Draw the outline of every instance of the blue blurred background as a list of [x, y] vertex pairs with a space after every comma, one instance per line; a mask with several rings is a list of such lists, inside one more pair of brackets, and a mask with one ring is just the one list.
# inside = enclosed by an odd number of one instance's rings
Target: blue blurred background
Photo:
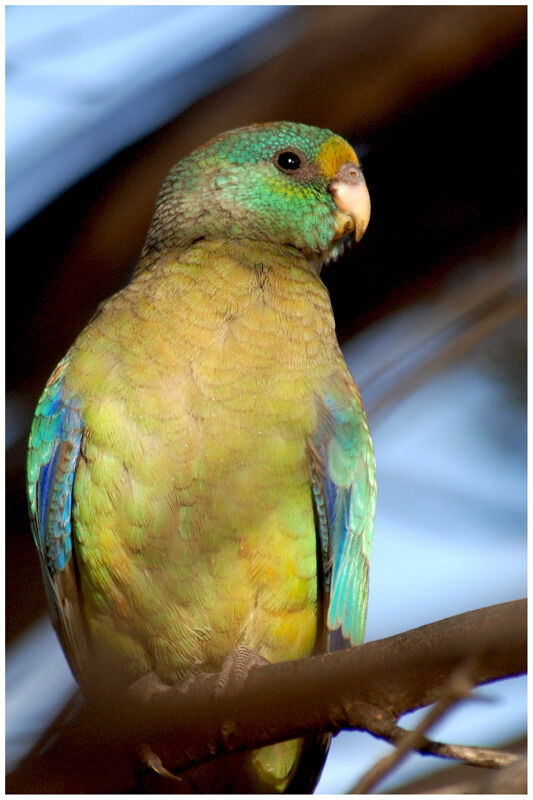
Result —
[[[6, 128], [7, 330], [6, 368], [7, 514], [6, 557], [7, 654], [6, 683], [7, 767], [13, 769], [76, 689], [45, 614], [45, 600], [27, 521], [23, 483], [25, 449], [33, 407], [48, 375], [101, 300], [125, 283], [145, 237], [158, 187], [170, 166], [188, 151], [224, 129], [283, 117], [328, 127], [349, 138], [361, 154], [373, 202], [373, 217], [364, 241], [322, 274], [332, 296], [340, 341], [367, 408], [376, 447], [378, 498], [367, 635], [369, 641], [467, 610], [526, 595], [526, 244], [525, 233], [526, 83], [526, 7], [347, 6], [343, 7], [242, 6], [7, 6], [6, 11]], [[521, 739], [525, 732], [525, 679], [513, 679], [481, 689], [495, 704], [465, 703], [434, 731], [434, 737], [459, 743], [494, 745]], [[335, 739], [318, 792], [346, 792], [389, 746], [361, 733], [343, 733]], [[378, 789], [396, 789], [442, 764], [414, 755]]]

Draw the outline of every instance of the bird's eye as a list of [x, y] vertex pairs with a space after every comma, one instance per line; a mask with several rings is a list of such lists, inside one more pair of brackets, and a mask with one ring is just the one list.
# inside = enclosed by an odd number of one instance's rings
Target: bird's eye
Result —
[[274, 162], [279, 169], [284, 172], [293, 172], [299, 169], [302, 164], [303, 157], [294, 151], [285, 150], [278, 153], [274, 158]]

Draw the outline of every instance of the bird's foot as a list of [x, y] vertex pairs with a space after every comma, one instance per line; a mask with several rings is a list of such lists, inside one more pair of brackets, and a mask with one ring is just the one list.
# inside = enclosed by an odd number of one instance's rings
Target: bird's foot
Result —
[[128, 686], [127, 692], [133, 700], [146, 704], [154, 697], [159, 694], [166, 692], [171, 688], [170, 685], [163, 683], [159, 677], [155, 672], [150, 672]]
[[147, 767], [162, 777], [177, 781], [183, 781], [180, 776], [173, 773], [164, 766], [160, 757], [156, 755], [148, 744], [144, 743], [139, 746], [137, 753], [142, 763]]
[[227, 656], [222, 665], [217, 682], [215, 690], [215, 698], [220, 698], [224, 695], [230, 695], [237, 694], [243, 685], [250, 671], [254, 667], [270, 663], [266, 659], [256, 652], [244, 646], [239, 646]]
[[[168, 684], [163, 683], [155, 672], [151, 672], [129, 685], [127, 693], [135, 702], [145, 705], [149, 703], [154, 697], [167, 691], [171, 688]], [[178, 776], [169, 771], [163, 764], [161, 758], [154, 753], [150, 746], [146, 743], [141, 743], [137, 749], [137, 755], [142, 764], [162, 777], [178, 781], [182, 779]]]
[[[135, 702], [146, 705], [156, 696], [164, 693], [172, 688], [176, 688], [180, 691], [186, 692], [189, 686], [200, 672], [205, 671], [202, 663], [195, 663], [180, 681], [173, 687], [163, 682], [155, 672], [149, 673], [129, 685], [128, 693]], [[143, 765], [160, 776], [175, 781], [182, 782], [183, 778], [175, 774], [165, 767], [161, 759], [145, 741], [137, 749], [137, 755]]]

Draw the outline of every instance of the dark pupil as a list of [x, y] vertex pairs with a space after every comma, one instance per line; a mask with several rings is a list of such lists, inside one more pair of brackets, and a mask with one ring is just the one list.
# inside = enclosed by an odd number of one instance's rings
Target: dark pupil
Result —
[[282, 169], [291, 170], [295, 170], [300, 167], [301, 161], [299, 156], [292, 152], [284, 152], [279, 155], [277, 160], [279, 165]]

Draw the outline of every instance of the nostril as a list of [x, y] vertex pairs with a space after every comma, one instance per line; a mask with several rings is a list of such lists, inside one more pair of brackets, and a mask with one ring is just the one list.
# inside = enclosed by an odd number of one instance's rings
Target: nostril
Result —
[[336, 182], [345, 182], [354, 185], [358, 185], [365, 182], [364, 179], [362, 170], [360, 166], [353, 162], [344, 162], [338, 169], [332, 182], [333, 185]]

